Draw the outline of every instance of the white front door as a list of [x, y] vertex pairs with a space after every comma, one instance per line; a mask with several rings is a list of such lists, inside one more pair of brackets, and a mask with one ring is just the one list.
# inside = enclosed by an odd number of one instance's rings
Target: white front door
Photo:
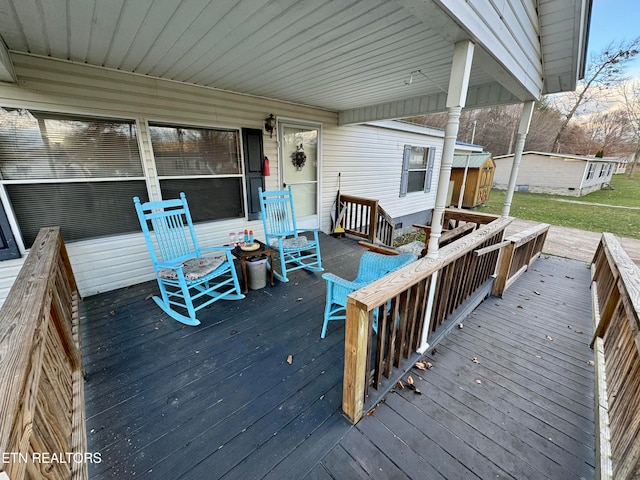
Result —
[[289, 122], [282, 122], [279, 126], [279, 154], [281, 178], [283, 187], [291, 186], [293, 195], [296, 220], [298, 228], [319, 228], [319, 200], [318, 196], [319, 188], [320, 131], [319, 127]]

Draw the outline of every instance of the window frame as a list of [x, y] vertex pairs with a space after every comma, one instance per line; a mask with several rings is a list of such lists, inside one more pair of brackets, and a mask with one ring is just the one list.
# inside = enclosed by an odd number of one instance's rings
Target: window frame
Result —
[[[49, 184], [63, 185], [68, 184], [103, 184], [107, 182], [141, 182], [144, 190], [144, 194], [140, 191], [141, 198], [149, 196], [149, 184], [148, 179], [145, 175], [145, 166], [144, 155], [141, 143], [142, 130], [137, 119], [130, 117], [108, 115], [74, 111], [47, 110], [28, 105], [13, 105], [6, 103], [1, 107], [11, 110], [25, 110], [36, 119], [40, 118], [54, 120], [77, 122], [116, 123], [133, 127], [134, 137], [129, 137], [127, 141], [130, 152], [135, 152], [139, 165], [139, 174], [128, 176], [124, 174], [120, 176], [91, 175], [83, 176], [74, 175], [62, 176], [52, 174], [49, 179], [46, 175], [12, 179], [0, 179], [0, 200], [5, 211], [10, 229], [20, 254], [26, 253], [31, 247], [26, 241], [24, 230], [29, 224], [24, 222], [20, 222], [9, 194], [8, 189], [20, 185], [42, 186]], [[125, 231], [116, 231], [112, 233], [93, 235], [84, 235], [78, 238], [65, 238], [66, 243], [89, 241], [100, 238], [136, 233], [134, 229]], [[72, 228], [76, 225], [71, 223], [66, 228]], [[43, 226], [50, 224], [46, 222]]]
[[[205, 125], [198, 125], [167, 120], [146, 119], [146, 134], [154, 168], [155, 180], [158, 190], [159, 199], [164, 199], [162, 181], [179, 180], [217, 180], [237, 178], [239, 183], [239, 198], [240, 215], [234, 216], [224, 216], [216, 218], [199, 218], [197, 200], [191, 199], [190, 208], [194, 223], [206, 223], [220, 221], [240, 219], [247, 219], [247, 207], [243, 149], [242, 129], [234, 127]], [[151, 131], [155, 127], [194, 130], [203, 130], [229, 132], [235, 133], [237, 141], [236, 146], [238, 173], [205, 174], [165, 175], [160, 174], [158, 166], [158, 157], [155, 153]], [[187, 201], [191, 197], [187, 193]]]
[[[433, 172], [435, 160], [435, 156], [436, 148], [433, 146], [429, 146], [405, 144], [403, 151], [403, 159], [401, 177], [400, 190], [399, 197], [404, 197], [408, 194], [419, 193], [430, 193], [433, 179]], [[425, 178], [422, 190], [409, 190], [409, 176], [411, 172], [424, 172]], [[423, 158], [426, 167], [420, 169], [410, 168], [410, 163], [412, 152], [414, 148], [424, 149]]]
[[589, 162], [588, 167], [588, 169], [586, 179], [589, 180], [594, 178], [595, 174], [595, 165], [593, 162]]

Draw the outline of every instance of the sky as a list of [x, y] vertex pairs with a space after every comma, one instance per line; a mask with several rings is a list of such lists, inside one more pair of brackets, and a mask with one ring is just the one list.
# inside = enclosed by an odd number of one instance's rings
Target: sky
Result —
[[[591, 20], [588, 44], [588, 58], [594, 53], [599, 53], [612, 42], [617, 43], [623, 41], [627, 41], [640, 36], [640, 0], [593, 0]], [[640, 79], [640, 55], [628, 66], [628, 74]]]

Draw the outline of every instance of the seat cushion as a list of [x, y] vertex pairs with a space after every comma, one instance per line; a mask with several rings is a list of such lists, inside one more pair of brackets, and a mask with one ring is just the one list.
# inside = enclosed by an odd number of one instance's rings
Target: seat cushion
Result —
[[283, 244], [283, 248], [301, 248], [305, 247], [308, 243], [308, 241], [307, 237], [303, 236], [297, 236], [299, 237], [295, 237], [284, 239], [282, 243]]
[[[226, 261], [226, 255], [208, 255], [202, 257], [190, 259], [183, 262], [183, 270], [184, 276], [187, 281], [192, 281], [204, 277], [215, 270]], [[178, 278], [176, 270], [168, 268], [161, 268], [158, 273], [159, 277], [166, 279], [174, 280]]]

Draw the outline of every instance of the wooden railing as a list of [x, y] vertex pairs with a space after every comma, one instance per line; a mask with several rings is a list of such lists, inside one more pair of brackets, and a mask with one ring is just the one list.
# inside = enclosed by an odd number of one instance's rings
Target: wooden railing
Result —
[[376, 230], [374, 238], [381, 244], [390, 246], [393, 245], [394, 232], [395, 228], [395, 221], [379, 204], [377, 207], [377, 217]]
[[390, 246], [392, 245], [395, 223], [392, 217], [378, 204], [378, 200], [362, 198], [349, 195], [340, 195], [340, 200], [341, 210], [343, 210], [341, 224], [346, 233], [366, 240], [372, 243], [380, 243]]
[[443, 227], [446, 231], [457, 227], [464, 223], [473, 223], [479, 226], [488, 224], [500, 217], [494, 214], [482, 213], [463, 209], [451, 208], [446, 208], [444, 214]]
[[532, 262], [540, 256], [546, 239], [549, 228], [549, 224], [538, 224], [526, 230], [510, 236], [500, 246], [502, 249], [499, 261], [496, 280], [493, 285], [492, 291], [492, 295], [497, 296], [502, 296], [506, 289], [522, 274], [528, 269]]
[[9, 294], [0, 310], [0, 459], [0, 478], [12, 480], [33, 479], [87, 479], [87, 463], [98, 458], [87, 459], [84, 411], [83, 372], [81, 363], [77, 288], [59, 228], [42, 228], [39, 233]]
[[[436, 331], [455, 310], [474, 296], [478, 296], [476, 305], [491, 291], [486, 287], [496, 268], [500, 248], [492, 247], [501, 242], [507, 225], [513, 220], [509, 217], [494, 217], [494, 221], [442, 248], [437, 259], [423, 258], [349, 295], [347, 303], [343, 397], [343, 411], [354, 424], [362, 417], [366, 398], [370, 385], [377, 389], [384, 377], [390, 377], [393, 368], [397, 367], [417, 349], [428, 341], [432, 333]], [[372, 329], [374, 318], [378, 318], [376, 344], [373, 345]]]
[[640, 472], [640, 376], [640, 270], [632, 261], [612, 234], [604, 233], [595, 254], [592, 266], [592, 301], [594, 320], [594, 337], [592, 343], [594, 350], [596, 378], [595, 412], [596, 458], [596, 478], [623, 480], [639, 478]]

